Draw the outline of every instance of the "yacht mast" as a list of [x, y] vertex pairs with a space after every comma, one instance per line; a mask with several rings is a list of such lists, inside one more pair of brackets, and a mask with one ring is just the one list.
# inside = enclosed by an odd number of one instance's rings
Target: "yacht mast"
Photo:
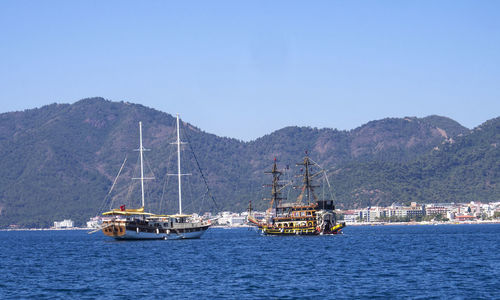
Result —
[[140, 181], [141, 179], [141, 185], [142, 207], [143, 209], [145, 205], [144, 198], [144, 180], [143, 161], [143, 154], [142, 135], [142, 122], [139, 122], [140, 136], [140, 149], [139, 147], [140, 155], [140, 160], [141, 176]]
[[178, 169], [178, 190], [179, 196], [178, 194], [179, 200], [179, 214], [182, 214], [182, 201], [181, 182], [181, 168], [180, 151], [180, 147], [181, 143], [180, 139], [179, 120], [179, 114], [176, 115], [177, 127], [177, 143], [176, 141], [177, 147]]

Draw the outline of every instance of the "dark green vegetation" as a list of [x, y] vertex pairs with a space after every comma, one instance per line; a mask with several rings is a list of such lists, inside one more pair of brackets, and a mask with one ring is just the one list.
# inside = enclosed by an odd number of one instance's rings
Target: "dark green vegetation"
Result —
[[[370, 122], [351, 131], [297, 127], [287, 127], [250, 142], [215, 136], [188, 124], [183, 125], [184, 133], [182, 139], [191, 143], [184, 146], [183, 170], [194, 174], [184, 177], [185, 212], [195, 212], [227, 210], [238, 211], [244, 210], [252, 199], [255, 209], [262, 209], [268, 205], [260, 199], [268, 193], [261, 188], [270, 178], [262, 173], [271, 167], [273, 158], [277, 157], [281, 167], [290, 166], [290, 177], [298, 171], [294, 165], [301, 160], [305, 150], [309, 151], [311, 158], [330, 171], [330, 178], [338, 206], [346, 208], [400, 202], [461, 202], [473, 200], [490, 201], [499, 199], [500, 187], [498, 183], [500, 118], [493, 119], [471, 131], [452, 120], [444, 117], [431, 116], [424, 118], [391, 118]], [[104, 210], [124, 204], [131, 208], [141, 206], [138, 182], [130, 179], [139, 176], [137, 165], [138, 122], [143, 121], [144, 146], [152, 150], [146, 153], [146, 176], [153, 176], [157, 179], [146, 182], [146, 209], [156, 212], [176, 212], [176, 178], [165, 174], [176, 172], [174, 139], [175, 119], [170, 115], [139, 105], [94, 98], [82, 100], [72, 105], [54, 104], [37, 109], [1, 114], [0, 121], [0, 227], [16, 224], [27, 227], [48, 227], [53, 221], [71, 217], [79, 226], [86, 220]], [[194, 149], [217, 203], [217, 207], [209, 198], [189, 148]], [[106, 196], [125, 157], [127, 162], [112, 194]]]
[[421, 202], [461, 202], [478, 201], [482, 202], [497, 201], [500, 197], [500, 186], [498, 181], [500, 172], [500, 149], [498, 148], [500, 140], [500, 118], [496, 118], [486, 122], [469, 133], [455, 137], [435, 147], [431, 152], [406, 163], [400, 163], [392, 161], [351, 162], [334, 168], [332, 180], [336, 185], [338, 203], [361, 207], [377, 205], [384, 205], [396, 201], [408, 204], [412, 201]]

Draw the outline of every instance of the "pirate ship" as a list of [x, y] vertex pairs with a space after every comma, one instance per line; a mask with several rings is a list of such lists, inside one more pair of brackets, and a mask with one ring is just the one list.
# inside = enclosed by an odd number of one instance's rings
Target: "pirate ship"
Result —
[[[303, 161], [297, 164], [302, 167], [303, 172], [302, 176], [302, 183], [300, 187], [300, 193], [295, 202], [282, 202], [287, 199], [282, 196], [284, 188], [290, 183], [283, 183], [280, 178], [284, 172], [278, 169], [276, 159], [275, 159], [271, 170], [264, 173], [272, 175], [271, 194], [271, 198], [264, 199], [270, 201], [269, 209], [266, 212], [266, 217], [261, 222], [253, 216], [250, 204], [248, 218], [248, 222], [258, 227], [264, 235], [312, 235], [339, 234], [346, 223], [337, 223], [335, 208], [333, 200], [328, 200], [320, 199], [314, 191], [318, 186], [313, 184], [313, 180], [322, 174], [328, 184], [328, 179], [325, 172], [319, 165], [309, 158], [307, 151]], [[314, 168], [320, 170], [314, 173]]]

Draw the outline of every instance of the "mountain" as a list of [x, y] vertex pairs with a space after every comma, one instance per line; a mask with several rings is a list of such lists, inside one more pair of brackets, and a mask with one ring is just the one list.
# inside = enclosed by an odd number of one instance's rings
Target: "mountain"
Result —
[[[140, 105], [107, 101], [101, 98], [83, 99], [72, 105], [54, 104], [37, 109], [0, 115], [0, 153], [2, 160], [0, 175], [0, 227], [14, 223], [30, 227], [51, 225], [54, 220], [71, 217], [78, 224], [82, 224], [88, 217], [97, 214], [125, 156], [134, 163], [137, 156], [132, 150], [138, 148], [138, 122], [142, 119], [144, 130], [144, 145], [152, 149], [148, 161], [153, 170], [160, 175], [159, 180], [150, 185], [149, 196], [155, 200], [150, 202], [150, 206], [158, 206], [158, 199], [162, 190], [162, 182], [166, 174], [167, 158], [174, 159], [168, 152], [174, 148], [168, 144], [173, 141], [175, 120], [172, 116]], [[187, 128], [194, 148], [201, 149], [199, 156], [201, 162], [215, 160], [219, 163], [226, 164], [224, 171], [230, 175], [235, 173], [234, 155], [241, 143], [234, 139], [220, 138], [203, 132], [188, 124]], [[125, 197], [128, 205], [137, 206], [139, 197], [136, 181], [134, 190], [129, 192], [127, 179], [124, 183], [118, 182], [113, 198]], [[224, 174], [208, 172], [209, 181], [215, 181], [215, 187], [227, 185], [228, 179]], [[125, 169], [122, 178], [137, 177], [137, 169]], [[195, 182], [194, 186], [201, 190], [199, 182]], [[172, 209], [176, 206], [172, 202], [168, 208]], [[211, 165], [209, 170], [218, 168]]]
[[435, 115], [432, 115], [421, 119], [422, 121], [427, 123], [437, 128], [444, 136], [449, 137], [458, 136], [469, 133], [469, 129], [468, 129], [457, 122], [449, 118]]
[[470, 131], [464, 127], [460, 128], [448, 124], [455, 121], [444, 117], [432, 116], [436, 123], [440, 123], [441, 127], [434, 125], [425, 118], [421, 119], [413, 117], [399, 118], [388, 118], [370, 122], [351, 131], [340, 131], [333, 129], [319, 129], [307, 127], [287, 127], [248, 143], [249, 153], [256, 153], [260, 155], [252, 163], [257, 166], [262, 162], [262, 157], [267, 156], [268, 161], [272, 160], [273, 155], [278, 157], [283, 161], [293, 162], [297, 160], [298, 154], [308, 150], [321, 162], [326, 165], [334, 165], [344, 163], [348, 161], [369, 161], [376, 160], [402, 162], [410, 160], [429, 152], [436, 146], [447, 140], [460, 134], [465, 134]]
[[386, 205], [392, 202], [398, 202], [407, 203], [412, 201], [441, 203], [446, 202], [488, 202], [497, 201], [500, 197], [500, 185], [498, 181], [500, 173], [500, 148], [500, 118], [495, 118], [484, 123], [465, 135], [461, 134], [453, 139], [449, 139], [434, 148], [432, 152], [407, 163], [376, 161], [364, 163], [355, 162], [338, 167], [332, 170], [332, 180], [336, 185], [337, 202], [343, 207], [362, 207], [380, 205]]
[[[331, 179], [338, 205], [346, 207], [413, 201], [424, 202], [439, 199], [498, 199], [498, 165], [498, 148], [492, 145], [498, 144], [498, 120], [494, 119], [471, 131], [452, 120], [444, 117], [432, 116], [424, 118], [389, 118], [371, 122], [350, 131], [304, 127], [287, 127], [250, 142], [244, 142], [207, 133], [189, 123], [182, 123], [183, 140], [189, 143], [183, 147], [183, 170], [189, 170], [194, 175], [182, 177], [187, 184], [182, 195], [194, 201], [185, 201], [184, 210], [190, 212], [230, 210], [243, 211], [251, 199], [258, 210], [268, 205], [260, 199], [265, 195], [261, 185], [269, 180], [263, 172], [269, 168], [275, 156], [281, 165], [294, 171], [296, 162], [300, 161], [305, 151], [325, 168], [333, 170]], [[144, 146], [153, 150], [146, 152], [146, 174], [156, 180], [146, 182], [147, 210], [169, 212], [176, 211], [176, 180], [166, 174], [176, 172], [175, 147], [169, 144], [175, 140], [175, 120], [173, 116], [136, 104], [109, 101], [101, 98], [88, 98], [72, 104], [53, 104], [37, 109], [0, 114], [0, 227], [16, 224], [28, 227], [50, 226], [53, 221], [71, 217], [78, 225], [108, 207], [125, 204], [129, 207], [137, 207], [140, 202], [138, 182], [129, 179], [139, 176], [136, 165], [138, 142], [138, 122], [143, 121]], [[202, 176], [196, 171], [198, 164], [202, 169], [216, 203], [208, 197]], [[108, 193], [125, 157], [127, 161], [113, 190]]]

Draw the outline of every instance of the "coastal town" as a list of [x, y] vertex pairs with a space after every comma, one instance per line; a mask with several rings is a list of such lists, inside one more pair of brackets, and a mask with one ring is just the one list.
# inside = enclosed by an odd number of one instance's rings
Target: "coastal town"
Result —
[[[339, 220], [343, 220], [348, 225], [391, 224], [428, 224], [477, 223], [500, 222], [500, 202], [483, 203], [472, 201], [468, 203], [441, 203], [421, 204], [413, 202], [408, 205], [404, 205], [395, 203], [388, 207], [374, 206], [360, 209], [344, 210], [336, 210]], [[208, 213], [204, 216], [218, 220], [216, 224], [220, 226], [237, 227], [246, 226], [247, 212], [237, 213], [225, 211], [213, 216]], [[254, 211], [253, 214], [257, 219], [262, 219], [266, 216], [265, 212]]]
[[[360, 209], [344, 210], [336, 210], [338, 218], [348, 225], [386, 225], [391, 224], [395, 225], [412, 224], [455, 224], [478, 223], [495, 223], [500, 222], [500, 202], [483, 203], [472, 201], [468, 203], [441, 203], [421, 204], [413, 202], [408, 205], [404, 205], [395, 203], [388, 207], [374, 206]], [[248, 212], [237, 213], [237, 212], [224, 211], [216, 214], [212, 214], [208, 212], [201, 216], [205, 219], [211, 219], [214, 223], [214, 227], [244, 227], [249, 226], [247, 223]], [[68, 229], [73, 227], [73, 223], [70, 219], [58, 222], [54, 222], [54, 229]], [[102, 218], [98, 216], [90, 219], [85, 226], [88, 228], [98, 228]], [[255, 218], [261, 220], [266, 217], [266, 212], [259, 211], [255, 211], [251, 213]]]
[[[394, 203], [389, 207], [375, 206], [360, 209], [342, 210], [337, 209], [336, 213], [339, 220], [345, 222], [348, 226], [363, 225], [396, 225], [419, 224], [451, 224], [496, 223], [500, 222], [500, 202], [495, 202], [485, 203], [473, 201], [467, 203], [439, 203], [421, 204], [413, 202], [408, 205]], [[216, 214], [208, 212], [202, 215], [203, 218], [213, 220], [213, 227], [245, 227], [249, 226], [247, 220], [248, 212], [237, 213], [237, 212], [224, 211]], [[74, 223], [71, 219], [67, 219], [60, 221], [55, 221], [51, 229], [59, 230], [70, 229], [88, 229], [99, 228], [102, 221], [102, 216], [91, 217], [83, 227], [75, 227]], [[266, 212], [259, 211], [255, 211], [251, 214], [258, 220], [266, 219]], [[15, 225], [8, 229], [22, 229]]]

